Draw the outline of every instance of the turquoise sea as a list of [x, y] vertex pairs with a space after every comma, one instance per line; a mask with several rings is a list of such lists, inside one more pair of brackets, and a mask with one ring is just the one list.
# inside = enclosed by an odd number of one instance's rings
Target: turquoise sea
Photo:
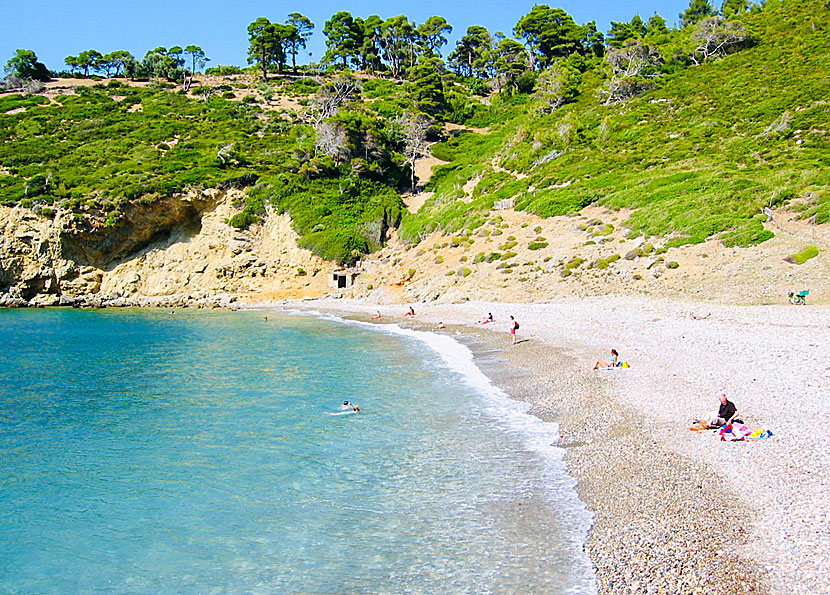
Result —
[[[385, 593], [595, 593], [595, 580], [582, 546], [591, 521], [555, 446], [556, 428], [524, 413], [526, 406], [509, 399], [477, 369], [470, 349], [447, 336], [291, 313], [140, 310], [0, 310], [0, 593], [132, 592]], [[339, 415], [344, 399], [360, 405], [360, 413]]]

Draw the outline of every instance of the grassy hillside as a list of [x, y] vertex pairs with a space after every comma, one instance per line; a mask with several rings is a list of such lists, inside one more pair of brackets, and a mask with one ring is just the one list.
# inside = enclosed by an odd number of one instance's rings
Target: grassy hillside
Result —
[[[378, 247], [381, 227], [398, 221], [403, 204], [397, 190], [408, 180], [408, 169], [393, 137], [378, 139], [363, 171], [355, 172], [352, 163], [316, 155], [314, 130], [291, 109], [272, 109], [268, 100], [292, 97], [307, 103], [308, 95], [318, 90], [319, 84], [311, 79], [286, 79], [258, 85], [244, 82], [219, 85], [207, 100], [166, 89], [162, 85], [132, 86], [115, 81], [77, 89], [74, 95], [57, 95], [52, 102], [42, 96], [0, 95], [0, 204], [28, 206], [44, 216], [51, 216], [58, 207], [73, 212], [79, 225], [117, 225], [129, 204], [158, 200], [183, 191], [232, 186], [248, 188], [247, 199], [230, 223], [242, 228], [258, 220], [268, 202], [295, 215], [295, 225], [303, 243], [328, 259], [348, 261]], [[385, 124], [358, 103], [350, 112], [351, 134], [358, 137], [374, 126], [378, 138]], [[364, 105], [387, 110], [392, 99]]]
[[[79, 226], [118, 226], [127, 207], [190, 190], [232, 186], [248, 189], [229, 224], [242, 228], [257, 222], [268, 205], [291, 214], [302, 243], [323, 257], [349, 263], [382, 245], [388, 227], [401, 225], [401, 237], [414, 241], [435, 229], [451, 232], [481, 226], [497, 199], [514, 199], [515, 207], [545, 217], [572, 213], [590, 204], [634, 210], [626, 224], [632, 235], [661, 235], [672, 246], [718, 238], [730, 245], [753, 245], [771, 236], [763, 227], [763, 207], [787, 204], [818, 223], [830, 220], [830, 57], [830, 14], [824, 0], [772, 0], [729, 23], [741, 23], [750, 36], [724, 57], [706, 61], [694, 58], [694, 26], [643, 39], [658, 61], [633, 83], [642, 91], [625, 101], [608, 103], [602, 93], [613, 76], [609, 60], [594, 53], [572, 54], [551, 66], [567, 73], [563, 104], [552, 107], [543, 94], [546, 72], [526, 71], [509, 86], [502, 75], [492, 74], [493, 93], [481, 78], [451, 74], [428, 59], [411, 70], [409, 83], [364, 75], [331, 113], [318, 110], [344, 78], [335, 72], [312, 78], [275, 76], [264, 82], [250, 74], [199, 80], [189, 94], [157, 81], [137, 86], [116, 81], [79, 88], [72, 94], [42, 96], [0, 95], [0, 204], [21, 205], [49, 218], [57, 208], [72, 211]], [[449, 163], [436, 169], [427, 189], [435, 192], [417, 214], [407, 214], [399, 193], [408, 189], [413, 151], [407, 139], [407, 118], [422, 111], [431, 117], [432, 154]], [[463, 125], [450, 132], [446, 121]]]
[[[435, 155], [452, 163], [437, 170], [431, 186], [436, 193], [419, 214], [405, 223], [408, 237], [438, 228], [450, 231], [479, 224], [497, 199], [515, 197], [516, 208], [547, 216], [571, 213], [591, 203], [636, 209], [627, 224], [635, 234], [671, 236], [671, 244], [697, 243], [716, 235], [729, 244], [750, 245], [770, 237], [761, 225], [763, 206], [776, 206], [801, 196], [800, 207], [818, 223], [830, 220], [830, 58], [830, 13], [821, 1], [766, 2], [766, 7], [741, 18], [752, 37], [752, 46], [718, 60], [674, 68], [655, 80], [653, 89], [623, 104], [603, 105], [596, 92], [605, 81], [601, 69], [584, 73], [578, 99], [548, 114], [539, 113], [539, 101], [521, 95], [491, 106], [488, 134], [462, 132], [432, 149]], [[689, 47], [691, 30], [683, 30], [663, 51]], [[462, 201], [464, 183], [478, 179], [471, 196]]]

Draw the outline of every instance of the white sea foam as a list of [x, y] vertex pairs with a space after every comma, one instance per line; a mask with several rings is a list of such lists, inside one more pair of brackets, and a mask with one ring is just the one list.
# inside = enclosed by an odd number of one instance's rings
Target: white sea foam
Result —
[[[440, 356], [447, 368], [460, 375], [463, 381], [483, 397], [484, 411], [492, 419], [495, 426], [518, 438], [521, 443], [544, 462], [546, 471], [545, 486], [549, 500], [556, 503], [556, 510], [563, 521], [562, 526], [565, 531], [560, 537], [568, 540], [575, 551], [581, 553], [594, 517], [576, 493], [576, 480], [569, 476], [564, 461], [565, 450], [555, 445], [560, 439], [558, 424], [544, 421], [528, 413], [530, 404], [513, 399], [493, 383], [476, 364], [473, 352], [465, 345], [448, 335], [403, 328], [397, 324], [382, 324], [344, 319], [330, 313], [293, 310], [285, 313], [311, 315], [319, 318], [361, 327], [370, 330], [413, 339], [423, 343]], [[597, 589], [594, 573], [587, 555], [575, 556], [575, 563], [582, 566], [582, 580], [567, 591], [576, 594], [596, 593]]]

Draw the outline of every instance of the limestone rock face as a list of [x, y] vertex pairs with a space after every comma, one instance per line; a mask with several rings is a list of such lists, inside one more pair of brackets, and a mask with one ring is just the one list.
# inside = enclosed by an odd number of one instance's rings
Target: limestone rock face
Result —
[[52, 219], [36, 215], [27, 209], [0, 207], [0, 306], [40, 306], [63, 305], [88, 306], [169, 305], [222, 306], [240, 299], [279, 299], [283, 297], [316, 297], [327, 293], [327, 273], [335, 266], [298, 247], [288, 216], [269, 213], [263, 222], [241, 232], [225, 223], [236, 211], [232, 205], [241, 195], [239, 190], [194, 193], [132, 206], [115, 226], [105, 226], [101, 221], [78, 225], [68, 213], [60, 212]]

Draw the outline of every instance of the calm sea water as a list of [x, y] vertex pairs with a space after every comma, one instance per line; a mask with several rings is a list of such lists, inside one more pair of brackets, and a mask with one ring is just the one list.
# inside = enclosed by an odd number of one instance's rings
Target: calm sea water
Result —
[[[554, 428], [524, 414], [524, 408], [493, 387], [473, 364], [471, 352], [448, 337], [313, 317], [257, 312], [225, 313], [124, 310], [86, 311], [0, 311], [0, 592], [62, 593], [93, 590], [131, 592], [426, 593], [594, 593], [597, 587], [582, 547], [590, 519], [564, 470]], [[335, 415], [346, 398], [363, 408], [357, 415]]]

